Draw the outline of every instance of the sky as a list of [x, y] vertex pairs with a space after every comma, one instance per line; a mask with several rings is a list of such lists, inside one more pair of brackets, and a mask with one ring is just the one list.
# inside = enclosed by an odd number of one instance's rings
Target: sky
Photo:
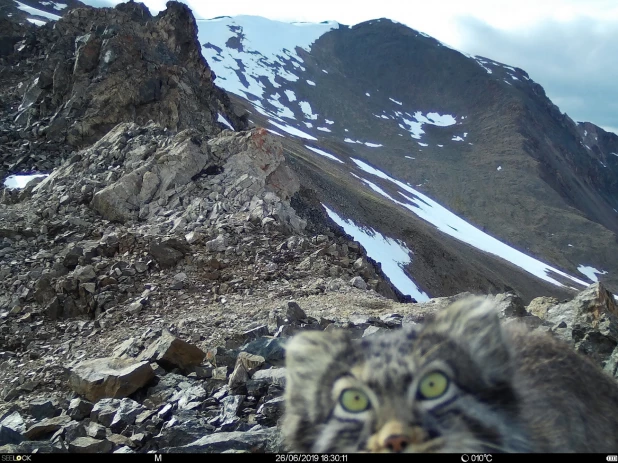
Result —
[[[575, 121], [589, 121], [607, 130], [618, 134], [618, 59], [618, 0], [442, 0], [438, 1], [416, 0], [381, 0], [377, 2], [363, 2], [347, 0], [313, 0], [309, 3], [295, 1], [265, 0], [259, 1], [237, 0], [233, 2], [219, 1], [185, 0], [199, 20], [220, 16], [255, 15], [282, 21], [301, 21], [316, 22], [334, 20], [347, 25], [353, 25], [367, 20], [386, 17], [428, 34], [454, 48], [470, 54], [484, 56], [497, 61], [524, 69], [532, 79], [543, 86], [549, 98]], [[165, 8], [166, 0], [144, 0], [153, 14]], [[85, 3], [100, 6], [116, 5], [120, 0], [92, 0]]]

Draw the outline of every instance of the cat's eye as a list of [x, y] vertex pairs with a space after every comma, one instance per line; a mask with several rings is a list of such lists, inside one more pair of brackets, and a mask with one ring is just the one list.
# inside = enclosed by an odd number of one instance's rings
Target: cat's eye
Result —
[[342, 407], [347, 411], [353, 413], [358, 413], [362, 412], [366, 410], [370, 407], [370, 402], [368, 397], [366, 393], [359, 389], [354, 388], [350, 388], [342, 391], [339, 400]]
[[448, 377], [443, 373], [439, 371], [434, 371], [425, 375], [420, 381], [418, 389], [418, 397], [422, 400], [427, 400], [436, 399], [442, 396], [447, 390], [450, 382]]

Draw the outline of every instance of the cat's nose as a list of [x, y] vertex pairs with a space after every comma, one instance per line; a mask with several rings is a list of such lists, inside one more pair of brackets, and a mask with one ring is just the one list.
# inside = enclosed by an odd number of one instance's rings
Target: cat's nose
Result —
[[410, 438], [403, 435], [390, 435], [384, 442], [384, 446], [388, 449], [393, 452], [402, 452], [410, 443]]

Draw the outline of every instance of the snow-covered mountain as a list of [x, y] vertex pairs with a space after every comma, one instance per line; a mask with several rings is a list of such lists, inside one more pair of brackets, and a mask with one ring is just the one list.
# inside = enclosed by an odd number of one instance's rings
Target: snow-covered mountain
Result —
[[[318, 24], [286, 23], [248, 16], [197, 21], [203, 53], [217, 77], [216, 84], [248, 101], [254, 109], [253, 123], [267, 125], [272, 132], [295, 141], [328, 160], [323, 169], [349, 172], [363, 186], [434, 226], [440, 232], [503, 259], [552, 284], [579, 287], [599, 278], [613, 282], [616, 268], [609, 257], [618, 249], [612, 235], [618, 228], [614, 209], [618, 201], [616, 185], [608, 172], [618, 173], [618, 157], [585, 145], [574, 123], [556, 109], [524, 71], [486, 58], [464, 55], [421, 33], [384, 18], [351, 27], [332, 22]], [[359, 229], [347, 221], [347, 230], [360, 241], [369, 229], [374, 237], [374, 258], [385, 263], [385, 254], [400, 255], [402, 246], [410, 252], [414, 263], [414, 243], [404, 239], [395, 224], [378, 224], [373, 216], [365, 216]], [[330, 215], [345, 228], [349, 205], [334, 205], [324, 198]], [[560, 140], [535, 149], [525, 145], [538, 142], [541, 127], [552, 131]], [[406, 291], [418, 298], [427, 297], [414, 281]], [[521, 137], [525, 127], [544, 119], [535, 133]], [[581, 179], [578, 171], [584, 168], [598, 178]], [[547, 150], [558, 151], [563, 159], [549, 160]], [[393, 247], [387, 252], [377, 242], [390, 242]], [[603, 139], [612, 140], [612, 134], [602, 133]]]
[[80, 2], [75, 0], [59, 1], [34, 1], [26, 0], [22, 1], [12, 0], [4, 0], [1, 4], [3, 12], [7, 17], [27, 22], [39, 26], [51, 21], [59, 19], [64, 12], [70, 7], [84, 5]]
[[[513, 288], [528, 298], [540, 294], [562, 295], [567, 288], [580, 288], [600, 278], [613, 290], [618, 289], [618, 264], [612, 256], [618, 255], [618, 181], [618, 138], [589, 123], [578, 125], [558, 110], [524, 71], [486, 58], [463, 54], [422, 33], [387, 19], [378, 19], [350, 27], [332, 21], [317, 24], [280, 22], [254, 16], [238, 16], [196, 21], [203, 55], [216, 76], [215, 83], [230, 93], [237, 106], [247, 109], [251, 123], [265, 127], [284, 141], [286, 155], [307, 186], [314, 189], [330, 217], [363, 244], [400, 290], [420, 300], [467, 289], [489, 291]], [[230, 124], [219, 115], [223, 127]]]

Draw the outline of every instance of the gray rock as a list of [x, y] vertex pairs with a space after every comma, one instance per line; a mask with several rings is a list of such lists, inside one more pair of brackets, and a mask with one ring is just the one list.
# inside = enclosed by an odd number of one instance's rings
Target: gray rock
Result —
[[230, 450], [236, 450], [249, 451], [253, 453], [263, 453], [261, 452], [274, 453], [281, 452], [283, 449], [281, 437], [279, 431], [275, 428], [267, 428], [254, 431], [240, 432], [220, 432], [205, 436], [191, 443], [182, 446], [165, 448], [160, 451], [163, 453], [220, 453]]
[[111, 442], [114, 449], [122, 447], [134, 447], [135, 445], [133, 441], [130, 438], [120, 434], [113, 433], [108, 435], [106, 439]]
[[268, 364], [279, 366], [283, 366], [285, 355], [285, 348], [284, 348], [286, 341], [281, 338], [268, 338], [262, 337], [245, 345], [241, 349], [242, 351], [263, 357]]
[[177, 446], [188, 444], [198, 439], [215, 431], [215, 427], [210, 424], [203, 418], [198, 416], [194, 411], [184, 410], [176, 413], [163, 426], [160, 433], [152, 439], [160, 448], [164, 447]]
[[173, 402], [177, 402], [177, 406], [179, 410], [195, 408], [200, 405], [203, 400], [209, 395], [204, 388], [200, 385], [196, 385], [176, 392], [169, 401]]
[[0, 446], [3, 446], [7, 444], [19, 444], [25, 439], [23, 435], [19, 432], [0, 423]]
[[603, 369], [612, 376], [618, 379], [618, 348], [617, 346], [609, 357]]
[[188, 372], [193, 367], [200, 365], [206, 355], [202, 350], [193, 345], [179, 339], [175, 337], [168, 332], [164, 332], [158, 340], [154, 342], [138, 356], [139, 360], [155, 361], [164, 368], [168, 370], [179, 368]]
[[377, 333], [379, 333], [388, 331], [386, 328], [374, 326], [368, 326], [364, 331], [361, 337], [365, 337], [373, 335]]
[[551, 306], [534, 303], [534, 310], [537, 316], [547, 323], [553, 326], [552, 331], [554, 335], [570, 344], [579, 352], [587, 355], [603, 368], [618, 345], [618, 306], [611, 293], [605, 289], [601, 283], [595, 283], [576, 295], [573, 300]]
[[151, 243], [149, 248], [149, 252], [152, 256], [157, 262], [161, 268], [169, 268], [173, 267], [182, 259], [184, 254], [180, 251], [171, 246], [164, 243]]
[[265, 402], [259, 407], [257, 411], [258, 415], [258, 423], [267, 426], [275, 426], [283, 414], [284, 410], [284, 399], [281, 395], [281, 397], [276, 397]]
[[[106, 427], [93, 421], [88, 424], [85, 430], [87, 436], [96, 439], [103, 439], [107, 436], [107, 431]], [[83, 435], [78, 437], [84, 437]]]
[[256, 371], [264, 365], [265, 361], [263, 357], [247, 353], [248, 352], [241, 352], [238, 357], [234, 370], [229, 378], [228, 387], [233, 391], [244, 386], [246, 382], [251, 376]]
[[126, 397], [146, 385], [154, 376], [154, 371], [148, 362], [108, 357], [85, 361], [72, 368], [69, 379], [72, 389], [79, 394], [94, 402], [104, 397], [115, 398]]
[[0, 426], [1, 425], [18, 433], [24, 433], [26, 429], [25, 423], [22, 417], [19, 412], [15, 411], [5, 416], [0, 422]]
[[272, 385], [278, 386], [282, 388], [285, 386], [286, 376], [286, 368], [269, 368], [271, 369], [258, 370], [246, 384], [248, 394], [257, 397], [264, 396], [267, 392], [269, 387]]
[[58, 442], [54, 443], [50, 443], [49, 441], [29, 441], [25, 440], [19, 444], [8, 444], [0, 447], [0, 454], [6, 454], [10, 453], [15, 454], [26, 454], [35, 453], [39, 454], [48, 453], [67, 453], [67, 450], [62, 443]]
[[107, 453], [112, 451], [112, 443], [106, 440], [95, 439], [91, 437], [85, 436], [87, 437], [80, 437], [69, 443], [69, 452], [74, 453]]
[[223, 252], [227, 249], [228, 243], [227, 239], [224, 235], [220, 235], [214, 239], [206, 242], [206, 246], [210, 251], [215, 252]]
[[28, 408], [29, 414], [38, 420], [46, 418], [50, 418], [60, 414], [61, 410], [58, 405], [59, 405], [58, 400], [48, 399], [35, 399], [29, 403]]
[[74, 271], [73, 275], [80, 283], [84, 283], [92, 281], [96, 279], [96, 274], [92, 265], [88, 265], [84, 266], [77, 266]]
[[74, 440], [79, 437], [83, 437], [87, 436], [86, 429], [83, 424], [76, 421], [71, 421], [66, 425], [64, 426], [62, 430], [64, 434], [64, 438], [65, 442], [70, 442]]
[[132, 399], [126, 398], [122, 399], [117, 411], [109, 427], [113, 432], [118, 433], [122, 431], [128, 426], [134, 424], [137, 416], [145, 410], [144, 407]]
[[137, 453], [129, 447], [127, 446], [123, 446], [113, 451], [114, 454], [120, 454], [133, 453]]
[[226, 430], [233, 426], [239, 421], [238, 412], [241, 405], [246, 396], [242, 395], [232, 395], [224, 398], [221, 402], [223, 406], [218, 422], [222, 430]]
[[89, 416], [95, 404], [79, 398], [71, 399], [67, 413], [72, 419], [79, 421]]
[[288, 301], [287, 306], [285, 313], [285, 317], [288, 323], [297, 323], [303, 320], [307, 319], [307, 315], [302, 309], [297, 302], [293, 301]]
[[28, 428], [24, 434], [29, 440], [35, 440], [40, 437], [51, 434], [57, 431], [67, 424], [71, 421], [70, 417], [66, 415], [62, 415], [57, 417], [45, 419], [35, 424]]
[[122, 402], [120, 399], [105, 398], [98, 401], [94, 406], [91, 413], [90, 417], [93, 421], [101, 424], [106, 427], [110, 426], [117, 412], [120, 407]]
[[213, 369], [212, 372], [212, 379], [215, 380], [219, 380], [226, 381], [228, 377], [228, 367], [226, 366], [221, 366], [223, 367], [218, 367]]
[[362, 290], [366, 290], [367, 289], [367, 285], [363, 278], [359, 276], [354, 276], [349, 282], [350, 285], [357, 288]]

